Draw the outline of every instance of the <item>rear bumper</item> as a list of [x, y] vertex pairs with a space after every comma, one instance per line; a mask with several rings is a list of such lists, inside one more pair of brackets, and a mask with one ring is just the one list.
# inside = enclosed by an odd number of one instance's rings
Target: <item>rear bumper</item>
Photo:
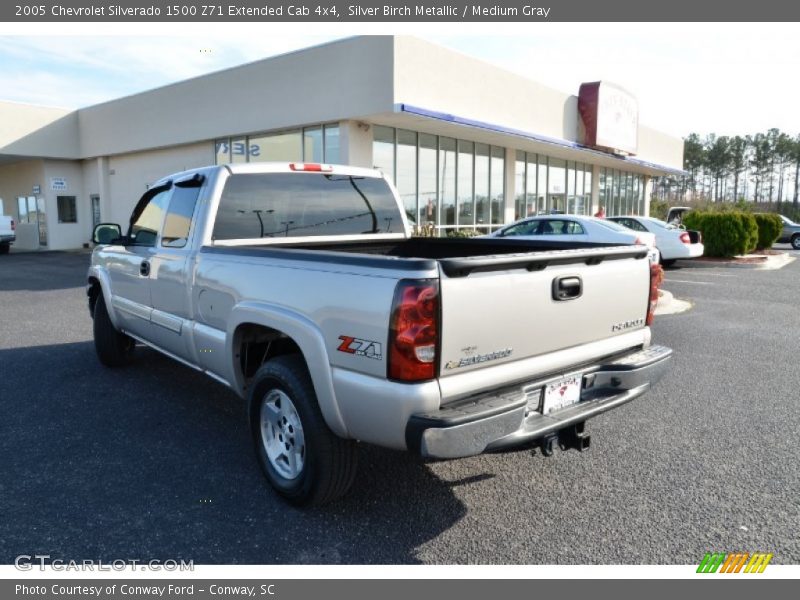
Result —
[[406, 429], [406, 443], [409, 450], [426, 457], [447, 459], [475, 455], [483, 452], [517, 445], [532, 441], [581, 422], [629, 402], [642, 395], [666, 373], [670, 366], [672, 350], [662, 346], [651, 347], [614, 357], [608, 361], [580, 368], [578, 372], [582, 375], [581, 399], [578, 403], [546, 415], [542, 414], [541, 407], [544, 385], [573, 374], [565, 373], [466, 400], [431, 413], [415, 414], [409, 419]]
[[0, 235], [0, 243], [13, 243], [16, 239], [15, 235]]

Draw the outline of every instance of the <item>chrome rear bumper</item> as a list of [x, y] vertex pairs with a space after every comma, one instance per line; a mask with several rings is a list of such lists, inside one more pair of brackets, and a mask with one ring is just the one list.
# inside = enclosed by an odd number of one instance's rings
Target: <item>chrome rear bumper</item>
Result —
[[672, 350], [663, 346], [653, 346], [614, 357], [608, 361], [575, 370], [582, 375], [581, 397], [578, 403], [545, 415], [540, 411], [545, 384], [569, 377], [572, 373], [563, 373], [493, 393], [474, 397], [431, 413], [413, 415], [406, 426], [406, 442], [408, 449], [426, 457], [447, 459], [475, 455], [483, 452], [517, 445], [535, 440], [584, 421], [628, 402], [642, 395], [669, 370]]

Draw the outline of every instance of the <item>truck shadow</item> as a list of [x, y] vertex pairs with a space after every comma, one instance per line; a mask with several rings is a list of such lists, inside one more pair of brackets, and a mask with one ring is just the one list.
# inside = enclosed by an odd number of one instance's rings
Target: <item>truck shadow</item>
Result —
[[363, 444], [357, 481], [348, 497], [320, 509], [298, 510], [285, 505], [266, 484], [254, 458], [242, 401], [225, 388], [149, 349], [139, 348], [133, 365], [117, 370], [103, 369], [96, 359], [91, 341], [76, 343], [0, 350], [4, 392], [0, 396], [0, 456], [4, 456], [0, 477], [0, 563], [10, 564], [18, 554], [48, 554], [54, 559], [160, 559], [193, 560], [196, 564], [333, 563], [380, 564], [419, 562], [417, 549], [458, 522], [467, 513], [464, 505], [451, 489], [462, 482], [442, 482], [421, 459]]

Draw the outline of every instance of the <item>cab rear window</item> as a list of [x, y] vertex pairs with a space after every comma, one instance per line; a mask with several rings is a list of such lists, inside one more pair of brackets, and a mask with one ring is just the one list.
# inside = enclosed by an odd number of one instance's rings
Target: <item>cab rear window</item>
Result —
[[270, 173], [266, 174], [234, 174], [227, 181], [222, 194], [212, 236], [216, 240], [369, 234], [402, 233], [404, 229], [402, 218], [392, 192], [385, 180], [377, 178], [315, 173]]

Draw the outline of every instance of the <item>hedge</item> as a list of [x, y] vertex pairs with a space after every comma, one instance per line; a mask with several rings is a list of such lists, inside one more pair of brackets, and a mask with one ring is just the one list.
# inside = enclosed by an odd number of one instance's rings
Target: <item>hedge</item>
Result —
[[755, 218], [752, 214], [739, 211], [723, 212], [710, 212], [693, 210], [683, 216], [683, 223], [687, 229], [698, 230], [702, 232], [705, 250], [704, 255], [718, 257], [729, 257], [750, 253], [757, 247], [759, 240], [759, 229]]
[[754, 213], [754, 217], [757, 223], [758, 229], [758, 240], [757, 247], [760, 249], [766, 249], [771, 247], [781, 234], [783, 226], [783, 222], [777, 214], [769, 213]]

